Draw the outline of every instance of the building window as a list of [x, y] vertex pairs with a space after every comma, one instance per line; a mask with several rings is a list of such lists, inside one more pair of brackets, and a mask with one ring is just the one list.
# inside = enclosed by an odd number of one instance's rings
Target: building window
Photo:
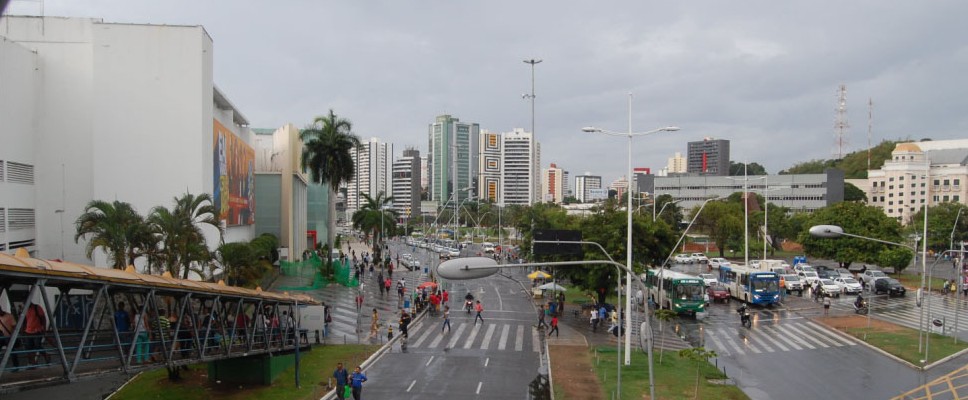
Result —
[[954, 186], [960, 186], [960, 179], [954, 179], [953, 182]]
[[895, 181], [894, 180], [894, 177], [890, 177], [889, 180], [891, 182]]
[[6, 228], [5, 208], [0, 208], [0, 233], [1, 233], [5, 232]]
[[4, 180], [4, 161], [2, 160], [0, 160], [0, 182], [3, 182]]
[[889, 201], [888, 204], [889, 205], [894, 205], [894, 202], [893, 201]]
[[933, 185], [936, 186], [938, 186], [940, 182], [940, 180], [936, 179], [933, 181]]
[[939, 201], [939, 197], [940, 196], [936, 195], [932, 197], [932, 199], [934, 202], [938, 202]]
[[948, 195], [944, 195], [943, 198], [943, 202], [948, 202], [950, 199]]
[[953, 195], [953, 202], [960, 202], [960, 195]]

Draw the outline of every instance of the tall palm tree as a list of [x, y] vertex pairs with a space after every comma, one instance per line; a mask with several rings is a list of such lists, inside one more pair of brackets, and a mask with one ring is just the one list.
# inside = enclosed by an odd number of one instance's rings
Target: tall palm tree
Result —
[[132, 264], [136, 256], [137, 238], [144, 224], [143, 219], [129, 203], [117, 201], [109, 202], [98, 200], [93, 200], [86, 205], [85, 211], [75, 222], [76, 227], [75, 244], [79, 241], [81, 237], [87, 237], [86, 256], [91, 260], [95, 250], [100, 248], [107, 253], [113, 268], [118, 269], [124, 269], [128, 264]]
[[195, 195], [186, 192], [182, 197], [174, 199], [175, 205], [171, 210], [162, 206], [155, 207], [148, 219], [156, 236], [160, 239], [162, 246], [160, 250], [165, 267], [173, 276], [179, 276], [179, 271], [183, 279], [187, 279], [190, 271], [196, 266], [202, 266], [211, 260], [211, 254], [208, 250], [204, 229], [208, 226], [215, 229], [221, 242], [223, 233], [217, 217], [211, 196], [207, 194]]
[[355, 170], [350, 151], [361, 144], [359, 138], [352, 133], [352, 124], [349, 120], [338, 117], [331, 108], [328, 115], [316, 117], [312, 123], [300, 132], [300, 138], [304, 144], [301, 163], [304, 171], [308, 170], [312, 181], [316, 183], [329, 185], [329, 199], [327, 241], [329, 250], [327, 254], [328, 265], [332, 265], [332, 252], [334, 245], [336, 226], [336, 194], [341, 184], [349, 182], [355, 176]]
[[371, 197], [365, 193], [361, 192], [359, 194], [365, 200], [365, 204], [357, 211], [352, 216], [353, 227], [364, 232], [371, 232], [373, 240], [373, 248], [374, 260], [378, 261], [382, 260], [382, 239], [386, 232], [394, 230], [396, 225], [397, 211], [386, 207], [393, 203], [394, 197], [388, 196], [381, 190], [375, 197]]

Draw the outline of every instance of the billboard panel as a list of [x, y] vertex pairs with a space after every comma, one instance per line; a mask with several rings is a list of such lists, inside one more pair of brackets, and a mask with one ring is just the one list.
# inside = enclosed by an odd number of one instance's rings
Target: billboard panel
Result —
[[218, 120], [213, 120], [214, 158], [214, 183], [213, 198], [219, 219], [225, 222], [227, 226], [250, 225], [255, 223], [254, 168], [255, 154], [254, 149], [225, 127]]

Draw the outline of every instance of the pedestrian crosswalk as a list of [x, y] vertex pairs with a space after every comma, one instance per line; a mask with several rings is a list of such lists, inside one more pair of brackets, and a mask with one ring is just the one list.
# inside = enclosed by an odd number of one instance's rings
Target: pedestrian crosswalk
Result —
[[[968, 309], [968, 302], [962, 298], [957, 298], [953, 295], [941, 295], [933, 293], [925, 296], [922, 302], [924, 310], [916, 306], [916, 297], [912, 293], [902, 298], [890, 298], [886, 296], [880, 296], [868, 298], [871, 306], [871, 317], [911, 328], [916, 330], [922, 324], [926, 327], [933, 319], [939, 319], [943, 321], [947, 332], [963, 332], [968, 331], [968, 318], [965, 313]], [[853, 299], [837, 302], [832, 307], [834, 312], [853, 314], [854, 310], [852, 303]]]
[[540, 348], [540, 339], [537, 332], [532, 325], [512, 322], [504, 323], [500, 322], [479, 324], [471, 322], [452, 322], [452, 329], [449, 333], [441, 330], [442, 325], [438, 318], [419, 322], [410, 328], [407, 350], [421, 349], [436, 350], [454, 349], [522, 352], [526, 351], [539, 352]]
[[777, 323], [763, 323], [755, 325], [752, 329], [733, 326], [710, 326], [705, 328], [702, 340], [705, 340], [705, 347], [713, 349], [722, 356], [736, 356], [807, 350], [835, 348], [855, 345], [855, 342], [815, 322], [807, 320], [801, 320], [795, 321], [787, 320]]

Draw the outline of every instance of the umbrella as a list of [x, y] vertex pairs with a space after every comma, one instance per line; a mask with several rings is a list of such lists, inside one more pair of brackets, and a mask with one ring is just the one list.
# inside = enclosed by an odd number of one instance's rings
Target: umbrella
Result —
[[542, 290], [561, 291], [566, 291], [566, 288], [555, 283], [548, 283], [537, 287]]
[[526, 276], [530, 279], [533, 280], [540, 278], [542, 278], [546, 279], [551, 277], [551, 275], [543, 271], [538, 270]]
[[437, 283], [430, 281], [422, 283], [416, 288], [421, 289], [422, 289], [426, 287], [436, 287], [437, 285]]

